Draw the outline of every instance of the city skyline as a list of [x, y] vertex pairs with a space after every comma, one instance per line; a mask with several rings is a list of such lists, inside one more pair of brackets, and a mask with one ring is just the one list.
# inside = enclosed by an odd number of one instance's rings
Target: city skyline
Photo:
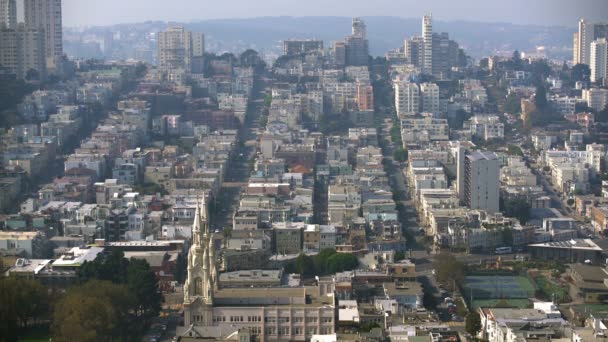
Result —
[[367, 2], [338, 0], [333, 2], [333, 6], [314, 6], [322, 3], [318, 0], [314, 0], [301, 4], [291, 1], [269, 0], [257, 3], [255, 8], [251, 8], [246, 1], [238, 0], [227, 5], [217, 4], [210, 8], [203, 2], [188, 0], [180, 0], [172, 2], [172, 6], [165, 6], [161, 0], [134, 0], [127, 2], [112, 0], [91, 3], [74, 0], [64, 0], [64, 27], [81, 26], [98, 26], [154, 20], [187, 22], [200, 20], [273, 16], [393, 16], [406, 18], [417, 17], [432, 12], [436, 20], [454, 21], [458, 20], [482, 22], [505, 22], [517, 24], [572, 26], [581, 17], [594, 21], [608, 21], [608, 2], [601, 0], [587, 0], [581, 1], [561, 0], [557, 1], [541, 0], [530, 2], [523, 0], [516, 0], [506, 3], [498, 3], [479, 0], [469, 0], [459, 3], [458, 8], [453, 8], [453, 3], [446, 0], [433, 0], [420, 4], [410, 0], [398, 2], [380, 0], [369, 6]]

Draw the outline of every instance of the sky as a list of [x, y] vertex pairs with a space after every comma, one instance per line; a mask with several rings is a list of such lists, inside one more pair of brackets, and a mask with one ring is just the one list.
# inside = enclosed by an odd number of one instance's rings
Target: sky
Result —
[[64, 26], [93, 26], [140, 22], [152, 20], [189, 22], [198, 20], [228, 18], [246, 18], [268, 16], [393, 16], [408, 18], [419, 17], [431, 11], [436, 20], [463, 20], [483, 22], [505, 22], [519, 24], [574, 26], [580, 17], [593, 21], [608, 21], [608, 0], [241, 0], [63, 0], [63, 16]]

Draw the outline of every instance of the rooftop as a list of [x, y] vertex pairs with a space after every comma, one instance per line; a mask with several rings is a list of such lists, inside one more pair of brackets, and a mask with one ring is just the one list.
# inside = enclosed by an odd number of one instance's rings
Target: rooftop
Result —
[[573, 239], [571, 240], [550, 242], [530, 245], [530, 247], [535, 247], [556, 248], [567, 248], [583, 250], [587, 250], [602, 251], [603, 249], [590, 239]]
[[102, 252], [105, 249], [101, 247], [91, 247], [85, 248], [75, 247], [70, 250], [70, 252], [63, 255], [54, 261], [53, 264], [54, 267], [61, 267], [78, 266], [82, 265], [85, 261], [92, 261], [96, 259], [98, 254]]

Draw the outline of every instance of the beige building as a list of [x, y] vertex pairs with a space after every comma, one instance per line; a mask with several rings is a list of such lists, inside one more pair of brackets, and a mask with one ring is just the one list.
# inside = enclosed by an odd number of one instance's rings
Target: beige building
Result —
[[44, 33], [46, 64], [48, 69], [57, 69], [59, 65], [60, 60], [63, 55], [62, 14], [62, 0], [23, 0], [24, 14], [25, 22], [27, 26], [33, 29], [37, 29]]
[[179, 70], [183, 70], [187, 72], [192, 72], [198, 58], [202, 58], [204, 53], [204, 35], [200, 33], [188, 31], [181, 27], [173, 27], [158, 33], [158, 45], [157, 49], [158, 57], [158, 64], [160, 69], [165, 72]]
[[216, 269], [215, 248], [209, 236], [205, 201], [201, 208], [197, 205], [193, 228], [193, 242], [188, 255], [188, 276], [184, 286], [184, 327], [178, 327], [178, 335], [188, 339], [223, 339], [240, 331], [246, 330], [259, 341], [305, 341], [317, 334], [334, 334], [335, 309], [333, 297], [322, 294], [317, 286], [278, 287], [272, 286], [262, 288], [250, 287], [232, 288], [223, 286]]
[[432, 115], [428, 115], [418, 118], [406, 118], [401, 121], [402, 133], [402, 139], [404, 144], [445, 140], [449, 140], [449, 128], [447, 119], [437, 119], [432, 117]]
[[[46, 69], [45, 40], [41, 30], [29, 28], [22, 24], [14, 29], [0, 28], [0, 65], [8, 69], [8, 71], [15, 74], [18, 78], [22, 79], [28, 76], [34, 77], [37, 72], [37, 78], [42, 80], [46, 78]], [[36, 73], [31, 73], [32, 69]]]

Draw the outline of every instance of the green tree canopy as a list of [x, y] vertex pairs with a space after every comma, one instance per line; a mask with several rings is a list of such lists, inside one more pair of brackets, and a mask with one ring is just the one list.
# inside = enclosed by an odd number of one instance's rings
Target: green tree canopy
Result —
[[16, 340], [19, 328], [27, 327], [29, 321], [42, 316], [48, 312], [48, 298], [46, 290], [41, 284], [36, 281], [17, 277], [2, 277], [0, 280], [0, 322], [0, 341], [2, 336], [6, 336], [6, 341]]
[[303, 253], [301, 253], [296, 259], [295, 264], [295, 268], [296, 272], [300, 273], [301, 275], [308, 276], [314, 275], [315, 270], [315, 266], [314, 262], [312, 258]]
[[435, 257], [433, 264], [435, 271], [435, 276], [439, 282], [448, 286], [454, 290], [454, 283], [458, 284], [462, 282], [465, 276], [465, 265], [461, 262], [456, 259], [452, 254], [448, 253], [441, 253]]
[[589, 81], [590, 79], [591, 72], [589, 66], [585, 64], [576, 64], [571, 70], [571, 78], [572, 82], [583, 81]]
[[482, 328], [482, 324], [480, 315], [476, 312], [475, 311], [471, 311], [466, 317], [465, 328], [466, 331], [473, 336], [475, 336], [480, 332]]
[[547, 98], [547, 93], [544, 84], [538, 84], [536, 88], [535, 99], [535, 103], [537, 107], [538, 110], [543, 110], [547, 109], [548, 105]]
[[117, 340], [129, 340], [128, 336], [134, 333], [130, 326], [129, 312], [136, 307], [133, 297], [126, 286], [114, 284], [108, 281], [92, 281], [82, 285], [73, 287], [68, 292], [57, 304], [54, 311], [52, 326], [53, 341], [72, 341], [76, 338], [80, 341], [85, 342]]
[[393, 153], [393, 157], [396, 161], [401, 162], [403, 162], [407, 160], [408, 158], [408, 151], [402, 148], [396, 148]]
[[162, 298], [155, 275], [150, 268], [149, 264], [145, 260], [137, 259], [131, 259], [127, 269], [127, 285], [129, 290], [135, 297], [136, 303], [138, 303], [136, 311], [138, 315], [156, 316], [160, 311], [160, 305]]
[[185, 253], [179, 253], [176, 262], [175, 270], [174, 275], [175, 280], [179, 283], [182, 284], [184, 283], [187, 275], [187, 257], [183, 254]]
[[525, 225], [530, 218], [530, 213], [531, 207], [529, 203], [524, 199], [513, 199], [505, 202], [504, 207], [505, 216], [509, 217], [513, 217], [518, 219], [522, 225]]

